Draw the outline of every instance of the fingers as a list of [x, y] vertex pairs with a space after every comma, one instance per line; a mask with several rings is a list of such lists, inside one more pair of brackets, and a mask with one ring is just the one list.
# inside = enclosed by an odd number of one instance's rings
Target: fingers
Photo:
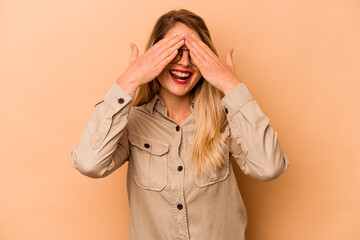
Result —
[[[197, 65], [196, 60], [201, 61], [207, 61], [208, 59], [208, 55], [205, 51], [205, 49], [197, 43], [194, 41], [190, 40], [191, 37], [188, 37], [186, 40], [186, 44], [190, 51], [190, 55], [192, 53], [191, 57], [194, 59], [195, 64], [196, 65]], [[194, 54], [194, 58], [193, 57]]]
[[158, 45], [161, 45], [158, 50], [158, 57], [159, 55], [161, 59], [163, 59], [167, 57], [176, 49], [180, 48], [184, 43], [184, 35], [178, 35], [177, 33], [173, 35], [171, 36], [173, 37], [163, 39], [161, 43]]
[[161, 53], [160, 58], [162, 60], [160, 64], [160, 65], [164, 67], [168, 64], [174, 59], [178, 52], [178, 49], [182, 47], [181, 46], [185, 44], [184, 38], [183, 40], [184, 35], [180, 35], [182, 36], [179, 36], [178, 40], [175, 40], [171, 41], [171, 44], [173, 44], [170, 48], [166, 49]]
[[[164, 59], [171, 55], [174, 51], [180, 48], [185, 42], [184, 40], [180, 40], [180, 41], [173, 45], [169, 48], [163, 50], [161, 53], [159, 57], [163, 60]], [[175, 54], [174, 58], [176, 56]]]
[[130, 64], [137, 59], [138, 55], [139, 52], [137, 47], [134, 43], [130, 43], [130, 45], [131, 49], [132, 49], [130, 58], [129, 63]]
[[187, 45], [190, 50], [190, 54], [191, 60], [194, 64], [196, 66], [200, 69], [201, 69], [206, 61], [202, 55], [198, 52], [194, 52], [194, 49], [188, 45]]
[[169, 36], [167, 36], [159, 41], [153, 46], [155, 50], [156, 51], [160, 50], [160, 55], [164, 49], [167, 49], [171, 47], [175, 44], [182, 40], [185, 37], [182, 35], [180, 35], [177, 33], [174, 34]]
[[168, 48], [172, 47], [180, 42], [182, 41], [180, 40], [184, 40], [184, 35], [179, 35], [176, 33], [175, 37], [169, 39], [168, 42], [164, 43], [166, 44]]
[[185, 42], [190, 51], [190, 56], [194, 64], [195, 65], [200, 69], [205, 65], [211, 64], [212, 61], [211, 60], [212, 57], [207, 53], [205, 49], [193, 40], [190, 40], [190, 36], [189, 38], [188, 36]]
[[178, 35], [176, 32], [175, 34], [168, 38], [163, 39], [162, 46], [158, 51], [159, 51], [158, 55], [160, 62], [161, 65], [164, 64], [166, 65], [171, 62], [172, 59], [176, 56], [177, 52], [177, 50], [175, 55], [174, 52], [174, 51], [178, 49], [185, 43], [184, 39], [184, 35]]
[[226, 56], [225, 63], [229, 66], [233, 73], [235, 73], [235, 69], [234, 68], [232, 54], [234, 50], [233, 48], [230, 48], [227, 53]]
[[[193, 34], [192, 33], [190, 37], [189, 35], [186, 39], [186, 43], [187, 45], [190, 44], [193, 46], [195, 54], [196, 52], [200, 52], [203, 55], [205, 59], [209, 60], [211, 58], [217, 57], [213, 51], [197, 36]], [[197, 55], [199, 55], [198, 53]]]
[[[191, 57], [194, 61], [195, 65], [199, 66], [203, 64], [213, 64], [215, 59], [219, 59], [218, 58], [214, 52], [203, 42], [202, 43], [201, 39], [197, 36], [193, 34], [192, 35], [187, 37], [185, 43], [191, 51], [190, 52]], [[232, 54], [234, 50], [233, 48], [232, 48], [227, 51], [225, 62], [229, 69], [234, 73], [235, 73], [233, 62]]]
[[163, 59], [159, 65], [162, 69], [171, 62], [172, 59], [174, 59], [178, 52], [178, 51], [176, 48], [172, 53]]

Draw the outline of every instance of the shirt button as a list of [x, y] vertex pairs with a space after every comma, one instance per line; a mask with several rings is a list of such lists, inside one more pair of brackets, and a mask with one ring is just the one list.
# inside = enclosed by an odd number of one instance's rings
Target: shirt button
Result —
[[118, 101], [120, 104], [124, 103], [124, 99], [123, 98], [119, 98], [121, 99], [118, 99]]
[[150, 148], [150, 145], [147, 143], [145, 143], [144, 146], [146, 148]]
[[176, 131], [179, 131], [180, 130], [180, 126], [176, 126]]
[[179, 210], [182, 210], [183, 206], [182, 204], [178, 204], [177, 207]]
[[228, 114], [228, 109], [226, 108], [224, 109], [226, 114]]
[[182, 166], [178, 166], [178, 171], [182, 171], [183, 169], [183, 167]]

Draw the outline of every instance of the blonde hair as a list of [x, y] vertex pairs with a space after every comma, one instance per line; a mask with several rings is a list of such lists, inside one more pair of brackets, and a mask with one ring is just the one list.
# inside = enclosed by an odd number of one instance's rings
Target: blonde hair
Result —
[[[197, 176], [201, 174], [211, 175], [209, 171], [217, 171], [217, 168], [221, 168], [227, 158], [228, 146], [226, 142], [226, 136], [222, 135], [228, 123], [221, 104], [221, 98], [225, 95], [206, 81], [201, 77], [198, 83], [191, 92], [191, 97], [194, 102], [194, 114], [196, 123], [196, 127], [194, 139], [191, 150], [191, 168], [193, 173]], [[211, 39], [209, 31], [203, 19], [199, 16], [185, 9], [173, 10], [163, 15], [157, 20], [147, 45], [146, 50], [162, 39], [169, 30], [178, 22], [182, 23], [198, 33], [204, 43], [217, 55], [218, 55]], [[134, 100], [133, 106], [138, 106], [148, 102], [158, 93], [160, 86], [156, 78], [150, 82], [139, 87]]]

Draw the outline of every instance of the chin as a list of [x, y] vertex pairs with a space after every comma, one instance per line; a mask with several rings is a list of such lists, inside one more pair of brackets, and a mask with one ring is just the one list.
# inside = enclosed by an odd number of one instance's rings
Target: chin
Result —
[[190, 90], [186, 89], [172, 88], [166, 90], [168, 91], [168, 92], [173, 95], [180, 97], [182, 97], [188, 94], [189, 92], [190, 94]]

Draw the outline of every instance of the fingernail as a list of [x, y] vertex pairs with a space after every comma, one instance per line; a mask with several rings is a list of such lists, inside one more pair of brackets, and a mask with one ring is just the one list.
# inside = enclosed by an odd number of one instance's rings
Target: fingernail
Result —
[[231, 53], [233, 53], [234, 49], [235, 48], [231, 48]]

